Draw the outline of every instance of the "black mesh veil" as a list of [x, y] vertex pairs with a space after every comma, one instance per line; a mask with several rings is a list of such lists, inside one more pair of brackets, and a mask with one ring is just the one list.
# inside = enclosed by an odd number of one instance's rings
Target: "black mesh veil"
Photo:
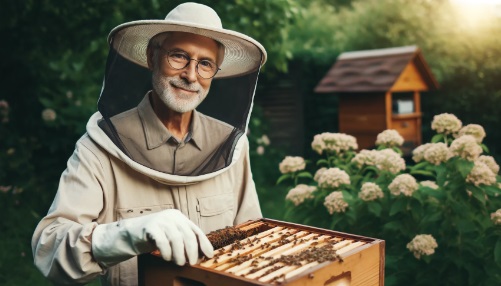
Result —
[[[213, 80], [208, 95], [202, 103], [197, 107], [197, 111], [229, 124], [233, 126], [233, 130], [227, 140], [197, 168], [189, 176], [201, 175], [216, 171], [229, 165], [233, 156], [233, 152], [237, 141], [245, 132], [251, 109], [260, 66], [258, 65], [255, 71], [240, 76]], [[151, 71], [124, 58], [111, 46], [106, 65], [106, 70], [101, 93], [98, 103], [98, 109], [103, 117], [98, 124], [106, 134], [124, 153], [137, 162], [126, 150], [110, 118], [120, 113], [136, 107], [152, 87], [151, 80]], [[154, 165], [145, 167], [155, 169]]]

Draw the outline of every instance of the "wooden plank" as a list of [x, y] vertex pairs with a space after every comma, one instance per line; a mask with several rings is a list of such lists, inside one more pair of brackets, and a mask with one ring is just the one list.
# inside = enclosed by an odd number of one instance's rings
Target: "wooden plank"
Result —
[[350, 135], [357, 133], [363, 133], [370, 134], [374, 133], [377, 134], [385, 130], [386, 125], [385, 120], [385, 116], [386, 115], [382, 114], [355, 113], [351, 114], [344, 114], [339, 116], [339, 122], [340, 132], [346, 133]]
[[392, 96], [391, 92], [386, 92], [385, 97], [385, 109], [386, 125], [385, 129], [392, 129], [392, 123], [391, 119], [392, 113]]
[[406, 91], [412, 91], [416, 90], [421, 91], [425, 91], [429, 89], [428, 85], [424, 80], [420, 72], [417, 68], [414, 62], [410, 62], [405, 68], [391, 88], [390, 90], [391, 92]]
[[[371, 245], [365, 245], [368, 247], [363, 251], [357, 252], [357, 255], [349, 255], [343, 259], [343, 263], [337, 262], [331, 262], [331, 265], [322, 264], [314, 266], [296, 279], [284, 280], [284, 284], [289, 286], [322, 285], [335, 285], [334, 283], [339, 280], [348, 278], [350, 286], [369, 286], [382, 285], [380, 279], [380, 252], [381, 244], [373, 244]], [[359, 247], [363, 248], [364, 246]]]
[[417, 118], [413, 118], [415, 119], [393, 119], [392, 122], [392, 129], [394, 129], [399, 132], [400, 135], [407, 141], [417, 141], [418, 137], [418, 128], [420, 132], [420, 124], [418, 127]]

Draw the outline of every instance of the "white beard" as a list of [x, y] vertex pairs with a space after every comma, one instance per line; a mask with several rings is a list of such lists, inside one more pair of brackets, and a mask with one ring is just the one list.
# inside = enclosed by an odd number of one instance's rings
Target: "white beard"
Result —
[[[176, 112], [185, 113], [194, 110], [206, 97], [209, 90], [206, 90], [197, 82], [189, 84], [178, 76], [172, 77], [167, 77], [162, 75], [156, 67], [153, 72], [152, 83], [153, 89], [158, 95], [161, 100], [167, 107]], [[185, 95], [175, 89], [172, 85], [188, 90], [196, 91], [197, 95]]]

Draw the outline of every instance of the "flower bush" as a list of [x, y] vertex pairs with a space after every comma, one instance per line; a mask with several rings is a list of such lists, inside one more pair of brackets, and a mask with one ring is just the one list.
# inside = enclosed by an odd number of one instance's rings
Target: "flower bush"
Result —
[[419, 234], [421, 235], [416, 235], [412, 240], [412, 241], [407, 244], [407, 248], [412, 252], [417, 259], [420, 259], [421, 256], [426, 255], [430, 255], [434, 254], [435, 250], [438, 246], [436, 240], [432, 237], [434, 236], [423, 234]]
[[501, 280], [501, 181], [498, 164], [492, 156], [486, 154], [489, 149], [481, 142], [486, 135], [482, 126], [474, 124], [463, 126], [461, 121], [452, 114], [441, 114], [434, 117], [431, 128], [438, 133], [429, 142], [417, 147], [408, 155], [407, 164], [399, 147], [403, 145], [403, 138], [394, 130], [384, 130], [377, 137], [375, 150], [356, 150], [358, 146], [353, 136], [337, 133], [324, 133], [314, 136], [311, 147], [319, 156], [315, 161], [288, 157], [279, 165], [283, 175], [276, 181], [281, 184], [289, 182], [290, 190], [286, 197], [286, 219], [299, 223], [312, 225], [386, 240], [386, 285], [433, 284], [439, 281], [444, 285], [454, 285], [466, 283], [473, 285], [493, 285]]

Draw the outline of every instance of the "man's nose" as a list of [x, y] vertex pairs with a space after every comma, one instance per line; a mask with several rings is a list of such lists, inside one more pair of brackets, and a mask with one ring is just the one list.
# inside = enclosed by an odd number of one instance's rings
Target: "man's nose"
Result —
[[194, 60], [191, 60], [189, 64], [186, 66], [180, 76], [189, 82], [195, 82], [197, 79], [197, 74], [196, 70], [198, 62]]

